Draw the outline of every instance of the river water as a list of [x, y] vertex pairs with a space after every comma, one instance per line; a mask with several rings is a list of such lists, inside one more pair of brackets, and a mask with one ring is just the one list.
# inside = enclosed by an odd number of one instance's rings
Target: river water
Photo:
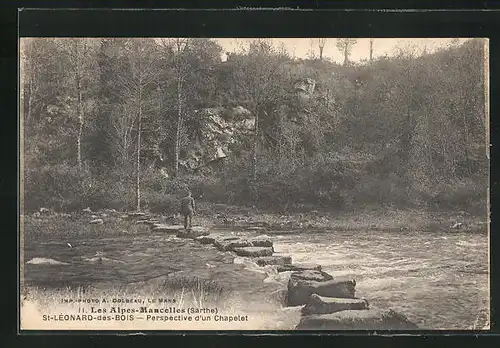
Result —
[[405, 232], [401, 233], [387, 232], [335, 232], [328, 233], [272, 234], [276, 254], [291, 255], [294, 263], [316, 263], [322, 265], [322, 269], [335, 277], [347, 277], [357, 279], [356, 296], [366, 298], [372, 306], [383, 308], [391, 308], [404, 314], [422, 329], [444, 329], [451, 330], [474, 329], [489, 329], [489, 266], [488, 235], [483, 233], [426, 233]]

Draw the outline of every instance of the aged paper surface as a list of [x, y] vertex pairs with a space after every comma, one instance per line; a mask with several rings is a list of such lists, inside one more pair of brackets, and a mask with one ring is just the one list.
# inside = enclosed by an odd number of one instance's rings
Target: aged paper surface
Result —
[[488, 330], [490, 325], [489, 282], [489, 56], [488, 39], [320, 38], [274, 39], [112, 38], [21, 38], [20, 77], [21, 214], [20, 219], [20, 330], [404, 330], [425, 329]]

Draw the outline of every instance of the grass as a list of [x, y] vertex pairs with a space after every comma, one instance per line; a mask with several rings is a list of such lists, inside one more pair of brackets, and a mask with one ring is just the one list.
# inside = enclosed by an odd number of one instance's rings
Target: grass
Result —
[[[222, 286], [212, 281], [205, 281], [194, 278], [176, 278], [145, 287], [123, 287], [118, 289], [102, 288], [83, 288], [52, 290], [46, 290], [32, 287], [23, 289], [21, 305], [22, 329], [96, 329], [109, 330], [113, 329], [124, 330], [205, 330], [286, 330], [293, 329], [300, 319], [300, 311], [284, 312], [278, 302], [257, 304], [232, 293], [226, 292]], [[144, 318], [146, 314], [133, 314], [137, 319], [125, 321], [110, 320], [106, 321], [42, 321], [42, 315], [76, 314], [81, 313], [83, 309], [88, 315], [94, 306], [93, 311], [106, 310], [108, 316], [112, 306], [130, 309], [146, 306], [150, 310], [174, 307], [179, 311], [183, 311], [182, 316], [190, 316], [193, 321], [152, 321], [138, 318]], [[231, 316], [245, 317], [247, 321], [234, 321], [230, 322], [216, 321], [215, 315], [226, 317]], [[118, 299], [138, 299], [145, 302], [139, 304], [112, 303]], [[207, 321], [195, 320], [199, 309], [208, 313], [201, 314]], [[95, 303], [86, 303], [76, 302], [81, 298]], [[165, 314], [152, 314], [151, 315], [170, 316]], [[160, 304], [160, 299], [168, 301]], [[102, 303], [104, 298], [108, 303]], [[93, 314], [94, 318], [100, 314]]]

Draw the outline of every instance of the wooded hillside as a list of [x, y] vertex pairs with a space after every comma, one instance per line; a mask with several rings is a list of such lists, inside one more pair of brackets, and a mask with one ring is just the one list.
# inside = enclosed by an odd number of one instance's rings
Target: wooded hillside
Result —
[[354, 209], [367, 206], [391, 206], [427, 209], [458, 209], [485, 212], [489, 171], [487, 153], [488, 122], [485, 111], [484, 41], [475, 39], [428, 54], [418, 55], [403, 50], [397, 56], [378, 58], [365, 63], [338, 65], [325, 59], [293, 59], [284, 51], [263, 40], [257, 40], [245, 51], [230, 54], [226, 62], [221, 61], [222, 48], [211, 39], [44, 39], [22, 39], [21, 48], [21, 114], [24, 130], [25, 210], [30, 211], [44, 206], [65, 212], [85, 208], [146, 209], [165, 212], [177, 210], [176, 199], [188, 186], [196, 197], [209, 202], [253, 206], [269, 209]]

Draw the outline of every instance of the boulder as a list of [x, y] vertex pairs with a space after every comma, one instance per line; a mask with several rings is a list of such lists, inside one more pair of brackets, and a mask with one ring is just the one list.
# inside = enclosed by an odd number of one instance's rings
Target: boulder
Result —
[[405, 316], [390, 309], [387, 310], [373, 309], [367, 310], [345, 310], [330, 314], [311, 315], [302, 317], [295, 329], [298, 330], [414, 330], [419, 327]]
[[191, 229], [183, 229], [178, 231], [176, 236], [179, 238], [190, 238], [194, 239], [201, 236], [205, 236], [209, 235], [210, 232], [206, 229], [202, 228], [193, 228]]
[[179, 225], [175, 225], [157, 224], [153, 224], [155, 225], [151, 225], [152, 229], [152, 231], [157, 232], [174, 233], [178, 233], [182, 228], [183, 230], [183, 226]]
[[202, 244], [214, 244], [216, 240], [215, 237], [207, 236], [201, 236], [196, 238], [196, 240]]
[[328, 281], [333, 279], [333, 276], [323, 271], [313, 270], [305, 270], [301, 271], [298, 271], [291, 274], [292, 279], [308, 281], [314, 281], [321, 282]]
[[309, 300], [306, 305], [302, 310], [302, 315], [321, 314], [329, 314], [345, 310], [369, 310], [369, 305], [368, 301], [364, 299], [350, 298], [340, 298], [326, 297], [320, 296], [316, 294], [312, 294], [309, 298]]
[[272, 255], [274, 251], [272, 247], [243, 247], [239, 248], [235, 248], [234, 250], [236, 254], [236, 255], [240, 256], [253, 257], [257, 257], [272, 256]]
[[63, 262], [48, 258], [47, 258], [36, 257], [26, 262], [27, 264], [40, 265], [69, 265], [69, 263]]
[[93, 220], [92, 220], [88, 223], [93, 224], [102, 224], [104, 223], [103, 219], [95, 219]]
[[277, 269], [278, 272], [295, 271], [293, 272], [298, 271], [313, 270], [320, 271], [321, 269], [321, 265], [316, 264], [312, 264], [302, 263], [300, 264], [292, 264], [280, 266]]
[[355, 287], [356, 283], [355, 280], [340, 280], [314, 281], [303, 280], [292, 277], [290, 277], [288, 284], [288, 306], [297, 306], [307, 304], [310, 296], [314, 293], [320, 296], [346, 298], [355, 298]]
[[265, 256], [267, 257], [262, 257], [258, 258], [255, 262], [260, 266], [273, 265], [282, 265], [291, 264], [292, 260], [290, 256]]
[[223, 240], [221, 241], [217, 240], [214, 244], [218, 250], [223, 251], [233, 251], [237, 248], [246, 247], [250, 247], [251, 243], [247, 240], [238, 238], [239, 239], [233, 240]]

